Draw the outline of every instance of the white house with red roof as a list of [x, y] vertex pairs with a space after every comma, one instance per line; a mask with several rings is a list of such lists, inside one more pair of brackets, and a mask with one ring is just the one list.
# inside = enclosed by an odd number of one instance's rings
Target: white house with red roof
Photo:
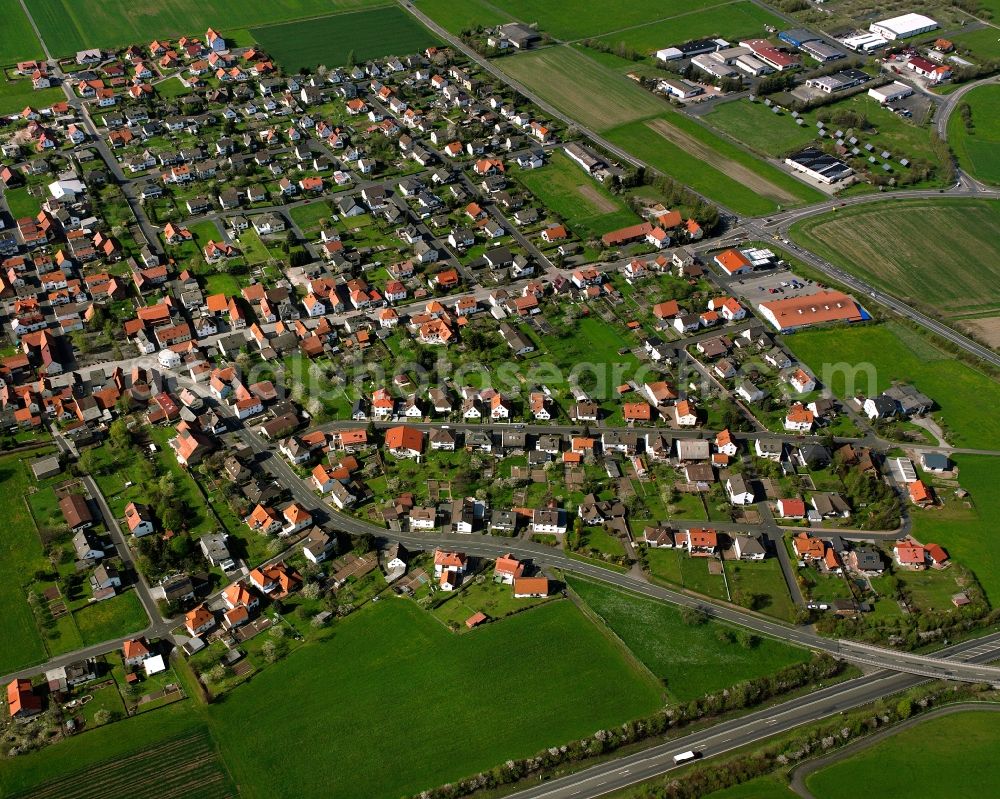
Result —
[[804, 500], [797, 498], [792, 498], [784, 499], [778, 499], [777, 506], [778, 512], [781, 517], [787, 519], [803, 519], [806, 515], [806, 506]]
[[152, 655], [143, 638], [125, 640], [122, 647], [124, 663], [129, 666], [138, 666], [145, 660]]
[[282, 513], [285, 522], [281, 530], [281, 535], [286, 536], [291, 535], [312, 525], [312, 517], [310, 513], [297, 502], [293, 502], [284, 509]]
[[509, 585], [513, 584], [514, 580], [523, 575], [525, 565], [508, 553], [497, 559], [494, 571], [494, 581]]
[[789, 378], [789, 383], [797, 392], [802, 393], [813, 391], [816, 387], [816, 383], [815, 379], [801, 368], [798, 368]]
[[139, 537], [153, 533], [155, 529], [151, 513], [147, 506], [131, 502], [125, 507], [124, 514], [126, 523], [130, 531], [134, 536]]

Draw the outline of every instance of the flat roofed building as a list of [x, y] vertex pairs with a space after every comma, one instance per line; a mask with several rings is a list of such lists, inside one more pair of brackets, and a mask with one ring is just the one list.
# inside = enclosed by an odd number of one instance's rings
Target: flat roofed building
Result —
[[886, 104], [909, 96], [914, 93], [914, 89], [909, 85], [896, 81], [887, 85], [869, 89], [867, 95], [875, 99], [881, 104]]
[[832, 185], [853, 175], [854, 171], [849, 165], [837, 158], [827, 154], [817, 148], [806, 148], [791, 155], [785, 159], [785, 163], [794, 169], [824, 184]]
[[803, 43], [799, 48], [810, 57], [821, 63], [837, 60], [842, 58], [846, 58], [846, 54], [840, 50], [822, 41], [817, 40]]

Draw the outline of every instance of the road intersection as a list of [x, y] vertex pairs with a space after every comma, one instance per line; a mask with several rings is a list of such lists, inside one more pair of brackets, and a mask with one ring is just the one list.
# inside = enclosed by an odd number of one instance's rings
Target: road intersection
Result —
[[[777, 224], [782, 239], [787, 239], [787, 231], [791, 223], [847, 205], [853, 205], [902, 197], [980, 197], [994, 199], [1000, 197], [1000, 191], [983, 186], [956, 168], [957, 183], [951, 190], [941, 191], [890, 192], [819, 203], [800, 210], [790, 211], [766, 217], [743, 217], [715, 200], [699, 195], [706, 202], [717, 206], [727, 217], [731, 228], [722, 235], [727, 239], [746, 232], [741, 238], [772, 240], [776, 233], [766, 228]], [[941, 323], [919, 312], [892, 296], [847, 273], [803, 248], [793, 245], [793, 252], [810, 266], [859, 293], [864, 303], [872, 301], [944, 338], [974, 356], [994, 366], [1000, 366], [1000, 355]], [[624, 162], [653, 173], [658, 172], [654, 167], [607, 140], [594, 130], [561, 112], [434, 21], [407, 0], [399, 0], [401, 6], [437, 35], [489, 73], [526, 97], [548, 114], [581, 132], [601, 147]], [[955, 99], [952, 95], [942, 105], [940, 114], [944, 119], [944, 139], [946, 135], [947, 116], [954, 107]], [[991, 81], [994, 77], [968, 83], [962, 92]]]
[[[754, 632], [838, 657], [874, 671], [864, 676], [818, 690], [807, 697], [782, 703], [607, 763], [518, 792], [518, 799], [571, 799], [600, 796], [674, 769], [673, 755], [693, 749], [707, 756], [716, 756], [935, 678], [1000, 683], [1000, 667], [985, 665], [1000, 656], [1000, 632], [957, 645], [928, 656], [820, 637], [808, 627], [787, 625], [742, 608], [653, 584], [631, 573], [623, 574], [576, 560], [558, 550], [526, 540], [443, 533], [414, 534], [390, 530], [342, 513], [318, 497], [267, 442], [252, 430], [239, 424], [231, 434], [256, 452], [260, 466], [288, 488], [296, 500], [338, 529], [354, 535], [371, 534], [383, 540], [397, 541], [414, 550], [438, 547], [458, 548], [473, 555], [492, 559], [509, 552], [545, 568], [579, 575], [654, 600], [697, 609], [714, 618], [749, 629]], [[801, 261], [858, 294], [863, 303], [873, 302], [916, 323], [988, 364], [1000, 367], [1000, 355], [789, 241], [788, 232], [793, 223], [842, 207], [904, 198], [975, 197], [1000, 199], [1000, 191], [987, 187], [959, 171], [954, 188], [941, 191], [889, 192], [826, 202], [765, 217], [742, 217], [723, 207], [729, 227], [723, 239], [704, 244], [702, 249], [729, 239], [781, 240]], [[547, 113], [578, 130], [625, 163], [656, 170], [557, 110], [435, 23], [406, 0], [400, 4], [435, 33], [495, 77], [515, 89]], [[102, 513], [124, 566], [138, 576], [135, 588], [151, 622], [140, 634], [153, 638], [169, 636], [182, 620], [162, 618], [144, 577], [134, 566], [128, 543], [95, 481], [85, 476], [84, 483]], [[110, 169], [151, 248], [159, 249], [158, 229], [151, 224], [134, 189], [138, 182], [126, 176], [92, 120], [88, 109], [63, 80], [68, 103], [81, 114], [86, 129]], [[23, 676], [100, 654], [121, 645], [120, 639], [82, 649], [2, 679]], [[487, 210], [538, 260], [550, 278], [559, 271], [491, 205]], [[936, 124], [939, 135], [946, 137], [948, 117], [964, 93], [984, 80], [959, 89], [940, 103]], [[562, 434], [580, 431], [580, 425], [527, 425], [529, 432]], [[846, 441], [868, 446], [886, 444], [871, 434]], [[766, 437], [801, 443], [804, 437], [765, 433]], [[670, 430], [670, 436], [704, 436], [706, 431], [692, 433]], [[719, 529], [746, 529], [746, 525], [720, 523]], [[491, 426], [454, 424], [455, 429], [476, 429]], [[478, 289], [469, 294], [482, 301], [488, 292]], [[920, 447], [924, 450], [956, 451], [946, 447]], [[342, 427], [359, 424], [345, 421], [327, 425]], [[421, 429], [440, 426], [418, 423]], [[211, 215], [213, 223], [226, 215]], [[757, 434], [737, 434], [740, 439]], [[603, 427], [599, 430], [630, 429]]]

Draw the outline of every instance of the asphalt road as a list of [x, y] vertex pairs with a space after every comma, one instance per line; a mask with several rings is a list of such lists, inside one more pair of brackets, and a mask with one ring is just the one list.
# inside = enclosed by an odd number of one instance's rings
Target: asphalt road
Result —
[[[862, 302], [874, 301], [930, 330], [975, 356], [993, 365], [1000, 366], [1000, 356], [943, 324], [913, 309], [891, 296], [876, 290], [860, 280], [840, 270], [809, 252], [795, 246], [795, 253], [813, 267], [864, 295]], [[400, 0], [400, 5], [428, 28], [476, 63], [482, 68], [529, 99], [545, 112], [580, 131], [597, 144], [624, 162], [656, 172], [652, 167], [621, 148], [604, 139], [597, 133], [556, 109], [435, 22], [407, 0]], [[960, 174], [956, 189], [944, 192], [910, 192], [888, 193], [817, 204], [801, 212], [792, 212], [793, 216], [774, 215], [770, 219], [782, 218], [783, 230], [793, 220], [815, 215], [838, 206], [883, 200], [897, 195], [909, 197], [930, 196], [1000, 196], [1000, 192], [989, 190]], [[742, 226], [755, 237], [769, 239], [774, 234], [761, 228], [762, 218], [742, 218], [715, 200], [702, 198], [733, 218], [737, 227]], [[953, 106], [951, 100], [945, 102], [941, 115], [946, 117]]]
[[90, 494], [98, 505], [125, 571], [135, 575], [134, 587], [149, 618], [151, 624], [155, 624], [161, 617], [156, 603], [151, 594], [150, 589], [145, 577], [135, 564], [129, 547], [117, 519], [112, 512], [96, 481], [88, 475], [84, 475], [81, 479]]
[[993, 83], [1000, 80], [1000, 76], [993, 76], [965, 84], [955, 91], [945, 96], [938, 109], [935, 119], [935, 127], [938, 137], [947, 140], [947, 127], [950, 116], [964, 95], [976, 87], [989, 83]]
[[[715, 757], [795, 728], [874, 701], [923, 682], [919, 677], [879, 672], [822, 689], [800, 699], [795, 699], [728, 721], [714, 725], [709, 729], [674, 739], [666, 743], [556, 779], [550, 780], [510, 795], [513, 799], [592, 799], [659, 776], [678, 768], [672, 760], [675, 755], [688, 751], [699, 752], [702, 758]], [[954, 646], [941, 652], [951, 660], [960, 660], [967, 657], [976, 662], [991, 660], [1000, 655], [1000, 632], [990, 636]]]
[[926, 723], [933, 719], [960, 713], [977, 712], [1000, 713], [1000, 705], [983, 702], [965, 702], [936, 708], [879, 731], [856, 741], [823, 757], [809, 760], [794, 770], [791, 776], [790, 789], [805, 799], [816, 799], [806, 786], [806, 778], [812, 774], [842, 760], [847, 759], [876, 745], [880, 742], [912, 727]]
[[[994, 366], [1000, 367], [1000, 355], [959, 333], [950, 327], [916, 310], [895, 298], [810, 252], [796, 245], [789, 245], [795, 256], [813, 268], [857, 293], [857, 298], [863, 306], [874, 302], [918, 324], [980, 359]], [[774, 234], [752, 223], [747, 223], [744, 228], [756, 238], [767, 241]]]
[[259, 465], [290, 489], [294, 498], [315, 516], [324, 515], [337, 528], [354, 535], [370, 534], [383, 539], [400, 542], [412, 550], [425, 550], [437, 547], [455, 548], [475, 556], [495, 558], [509, 552], [522, 559], [529, 559], [540, 566], [584, 576], [647, 597], [679, 606], [699, 609], [710, 616], [751, 630], [756, 633], [866, 665], [930, 677], [972, 681], [1000, 681], [1000, 667], [982, 667], [960, 664], [945, 664], [935, 658], [832, 640], [818, 635], [807, 627], [787, 625], [750, 611], [651, 584], [631, 574], [625, 574], [570, 558], [561, 551], [535, 542], [514, 538], [509, 539], [477, 534], [437, 533], [407, 533], [390, 530], [341, 513], [318, 496], [265, 441], [252, 431], [242, 428], [234, 434], [259, 456]]

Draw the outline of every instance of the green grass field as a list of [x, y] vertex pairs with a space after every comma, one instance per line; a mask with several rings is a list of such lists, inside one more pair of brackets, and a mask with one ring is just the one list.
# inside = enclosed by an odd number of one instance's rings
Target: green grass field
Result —
[[541, 4], [533, 0], [492, 0], [492, 5], [521, 21], [529, 23], [538, 23], [540, 29], [559, 39], [576, 39], [598, 35], [623, 28], [647, 23], [716, 4], [713, 0], [631, 0], [627, 3], [610, 3], [599, 0], [551, 0]]
[[227, 28], [242, 28], [316, 16], [337, 11], [347, 11], [385, 4], [385, 0], [272, 0], [266, 3], [248, 3], [241, 0], [160, 0], [153, 6], [139, 5], [123, 0], [27, 0], [28, 7], [53, 55], [67, 55], [88, 47], [116, 47], [132, 43], [144, 45], [157, 38], [172, 38], [183, 34], [203, 36], [207, 27], [212, 26], [225, 37]]
[[[924, 721], [900, 732], [851, 757], [820, 770], [806, 778], [806, 785], [816, 799], [839, 799], [863, 794], [881, 799], [904, 799], [916, 795], [924, 799], [951, 799], [958, 796], [984, 797], [1000, 795], [1000, 776], [995, 767], [996, 743], [1000, 734], [1000, 714], [980, 711], [968, 711]], [[934, 757], [919, 757], [916, 753], [933, 751]]]
[[580, 578], [570, 577], [567, 582], [609, 626], [656, 676], [663, 679], [673, 699], [685, 701], [728, 687], [740, 681], [773, 673], [782, 667], [809, 660], [809, 652], [769, 639], [760, 639], [754, 648], [747, 649], [736, 643], [721, 640], [718, 633], [727, 627], [714, 621], [695, 627], [684, 624], [679, 610], [669, 605], [621, 592]]
[[4, 197], [7, 203], [8, 209], [11, 215], [15, 220], [24, 217], [37, 215], [41, 207], [39, 199], [29, 192], [29, 186], [24, 185], [4, 191]]
[[[933, 128], [929, 125], [919, 125], [910, 120], [902, 118], [884, 108], [873, 98], [862, 92], [829, 105], [804, 113], [803, 118], [814, 128], [817, 121], [824, 118], [827, 125], [837, 126], [830, 116], [840, 110], [861, 114], [868, 120], [869, 128], [856, 133], [862, 143], [871, 143], [879, 153], [884, 150], [891, 152], [893, 169], [898, 173], [905, 169], [898, 164], [899, 159], [906, 158], [912, 161], [923, 159], [939, 167], [940, 159], [933, 146], [931, 136]], [[935, 187], [943, 185], [939, 177], [918, 185]]]
[[332, 67], [344, 65], [350, 60], [352, 52], [355, 62], [392, 55], [402, 56], [419, 51], [437, 43], [435, 37], [409, 14], [394, 6], [323, 18], [252, 28], [250, 32], [259, 44], [269, 52], [287, 72], [296, 72], [303, 68], [314, 69], [320, 64]]
[[570, 47], [552, 47], [518, 54], [498, 61], [497, 65], [506, 73], [564, 113], [599, 132], [636, 120], [662, 113], [666, 110], [665, 101], [651, 94], [626, 77]]
[[[698, 11], [699, 4], [693, 4], [694, 10], [688, 6], [675, 9], [676, 16], [598, 37], [603, 41], [616, 45], [621, 42], [639, 51], [652, 53], [667, 46], [679, 44], [693, 39], [719, 36], [732, 40], [753, 35], [766, 36], [765, 25], [772, 25], [780, 30], [785, 24], [780, 18], [746, 0], [739, 0]], [[614, 26], [616, 30], [627, 26], [623, 24]]]
[[[1000, 31], [993, 27], [985, 27], [950, 37], [960, 52], [965, 48], [970, 50], [975, 58], [983, 59], [1000, 57]], [[1000, 9], [994, 13], [994, 22], [1000, 21]]]
[[[754, 169], [767, 166], [746, 152], [742, 156], [751, 166], [741, 165], [727, 160], [723, 166], [723, 159], [708, 146], [699, 141], [702, 136], [711, 134], [704, 130], [700, 131], [697, 138], [687, 135], [678, 136], [673, 124], [684, 117], [673, 114], [661, 119], [634, 121], [606, 132], [606, 138], [627, 150], [660, 171], [740, 213], [754, 215], [765, 215], [773, 212], [781, 205], [796, 205], [800, 199], [794, 194], [781, 189], [756, 174]], [[731, 167], [740, 167], [740, 177], [732, 175]], [[676, 139], [683, 139], [684, 147], [677, 144]], [[768, 172], [778, 172], [774, 167], [768, 167]], [[810, 191], [804, 184], [799, 184], [804, 191]], [[780, 173], [785, 179], [795, 180], [789, 176]], [[767, 193], [780, 196], [782, 202]]]
[[571, 230], [583, 239], [595, 238], [609, 231], [640, 222], [639, 218], [617, 197], [588, 175], [560, 151], [554, 153], [549, 164], [543, 168], [518, 172], [516, 178], [541, 201], [543, 205], [564, 220]]
[[[975, 178], [986, 183], [1000, 184], [1000, 85], [993, 84], [978, 87], [970, 91], [959, 100], [959, 104], [969, 104], [974, 129], [967, 130], [961, 115], [956, 108], [948, 120], [948, 140], [959, 161], [960, 167]], [[993, 31], [1000, 36], [1000, 31]]]
[[791, 230], [792, 238], [828, 260], [908, 302], [930, 310], [936, 316], [952, 317], [963, 312], [1000, 309], [1000, 201], [946, 199], [942, 198], [861, 205], [808, 219], [793, 226]]
[[[827, 195], [809, 186], [783, 170], [760, 160], [739, 146], [721, 137], [688, 116], [677, 114], [667, 120], [671, 127], [684, 133], [711, 149], [711, 155], [705, 160], [724, 167], [729, 174], [738, 176], [746, 185], [756, 186], [758, 190], [780, 202], [785, 201], [790, 194], [794, 201], [805, 202], [826, 201]], [[744, 176], [742, 170], [749, 170], [749, 174]]]
[[322, 200], [293, 208], [289, 212], [293, 221], [307, 234], [318, 232], [323, 221], [332, 222], [331, 218], [332, 212], [330, 206], [326, 201]]
[[971, 508], [948, 492], [940, 492], [945, 507], [921, 512], [914, 511], [912, 516], [914, 535], [921, 541], [933, 541], [944, 547], [950, 555], [973, 571], [993, 605], [1000, 603], [1000, 554], [994, 546], [984, 546], [983, 532], [1000, 513], [1000, 483], [997, 478], [999, 462], [995, 457], [962, 455], [955, 458], [959, 468], [959, 484], [970, 493]]
[[[854, 396], [857, 391], [868, 395], [885, 390], [895, 380], [907, 381], [935, 400], [940, 409], [932, 414], [944, 427], [950, 444], [964, 447], [1000, 449], [1000, 421], [995, 414], [983, 411], [1000, 403], [1000, 384], [936, 348], [928, 339], [897, 324], [889, 323], [884, 325], [804, 331], [788, 337], [785, 341], [795, 354], [839, 397]], [[869, 386], [869, 373], [873, 384]]]
[[704, 121], [741, 142], [746, 146], [769, 157], [781, 157], [815, 140], [815, 128], [808, 126], [798, 126], [788, 113], [775, 114], [761, 102], [751, 103], [747, 98], [718, 104], [712, 111], [702, 117]]
[[84, 645], [88, 646], [121, 637], [142, 630], [149, 624], [149, 620], [135, 591], [127, 591], [117, 596], [101, 602], [88, 605], [74, 612], [75, 620], [83, 639]]
[[27, 17], [24, 13], [19, 0], [0, 0], [0, 19], [3, 23], [0, 27], [0, 64], [7, 65], [26, 60], [43, 58], [44, 54]]
[[490, 27], [512, 21], [512, 17], [502, 12], [495, 4], [491, 4], [484, 0], [466, 0], [461, 3], [456, 3], [451, 0], [418, 0], [413, 5], [451, 33], [457, 34], [467, 29], [474, 29], [480, 26]]
[[780, 205], [785, 207], [824, 199], [825, 195], [685, 116], [669, 112], [666, 102], [641, 88], [605, 59], [590, 57], [572, 47], [550, 47], [503, 59], [497, 63], [508, 74], [560, 110], [665, 173], [741, 213], [768, 214]]
[[[655, 710], [660, 704], [660, 688], [647, 676], [640, 674], [611, 642], [569, 602], [553, 602], [465, 635], [455, 635], [411, 602], [388, 599], [339, 622], [329, 643], [300, 648], [278, 667], [260, 673], [250, 685], [233, 690], [225, 702], [210, 709], [213, 730], [244, 797], [273, 797], [285, 790], [289, 773], [294, 773], [296, 795], [351, 797], [404, 796], [475, 772]], [[315, 768], [318, 763], [335, 763], [337, 768]]]
[[46, 653], [31, 609], [26, 600], [25, 588], [36, 570], [48, 566], [36, 528], [24, 497], [33, 485], [27, 462], [16, 455], [0, 458], [0, 485], [7, 500], [5, 504], [5, 523], [0, 531], [0, 606], [4, 611], [0, 616], [0, 639], [4, 642], [0, 650], [0, 673], [6, 673], [43, 660]]
[[39, 109], [47, 108], [56, 102], [65, 99], [64, 91], [57, 87], [35, 91], [30, 80], [24, 79], [10, 81], [0, 79], [0, 115], [10, 115], [20, 112], [27, 106]]
[[126, 781], [129, 795], [146, 797], [171, 795], [209, 799], [221, 799], [237, 795], [235, 786], [220, 759], [206, 724], [192, 709], [190, 701], [181, 703], [86, 732], [34, 753], [5, 761], [0, 770], [0, 795], [14, 799], [96, 799], [116, 795]]
[[[630, 352], [623, 355], [618, 354], [619, 349], [630, 348], [635, 344], [601, 319], [588, 316], [578, 320], [569, 336], [547, 335], [541, 341], [543, 349], [550, 354], [554, 362], [570, 369], [576, 364], [594, 364], [593, 376], [581, 373], [581, 385], [598, 401], [613, 399], [616, 395], [614, 389], [626, 379], [637, 375], [640, 365], [638, 359]], [[549, 387], [565, 385], [569, 374], [564, 369], [559, 379], [547, 378]]]

